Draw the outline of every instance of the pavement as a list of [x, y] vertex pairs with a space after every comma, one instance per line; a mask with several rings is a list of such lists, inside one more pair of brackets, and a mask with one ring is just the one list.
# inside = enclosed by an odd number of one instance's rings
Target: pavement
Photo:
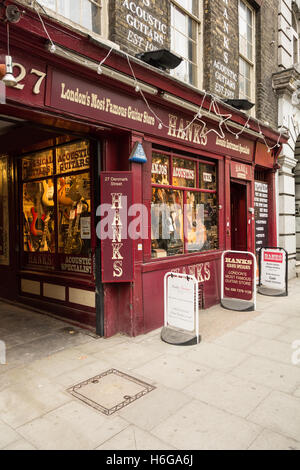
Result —
[[[6, 365], [0, 365], [0, 450], [69, 449], [125, 450], [202, 450], [206, 449], [261, 450], [300, 450], [300, 277], [289, 282], [289, 297], [274, 298], [258, 295], [256, 312], [241, 313], [224, 310], [219, 305], [200, 313], [200, 332], [203, 338], [199, 345], [184, 347], [169, 345], [160, 340], [160, 330], [134, 338], [118, 335], [108, 339], [98, 338], [86, 331], [53, 318], [10, 304], [0, 303], [0, 339], [6, 343]], [[151, 386], [155, 388], [109, 416], [69, 393], [68, 388], [114, 368]], [[107, 382], [95, 396], [98, 401], [107, 400], [112, 404], [120, 402], [120, 392], [126, 400], [126, 375], [121, 386], [118, 382], [109, 380], [112, 375], [106, 377]], [[128, 391], [141, 386], [129, 381]]]

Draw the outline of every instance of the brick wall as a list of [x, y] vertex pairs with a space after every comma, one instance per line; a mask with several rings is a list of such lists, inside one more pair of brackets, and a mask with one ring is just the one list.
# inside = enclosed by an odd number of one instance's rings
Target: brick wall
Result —
[[223, 98], [238, 98], [238, 4], [237, 0], [204, 0], [204, 39], [203, 44], [204, 52], [204, 88]]
[[[204, 0], [204, 38], [203, 42], [204, 54], [204, 89], [210, 91], [223, 98], [239, 98], [238, 78], [239, 72], [239, 41], [238, 8], [239, 0]], [[278, 0], [264, 0], [264, 2], [258, 2], [249, 0], [249, 5], [255, 9], [256, 27], [255, 35], [256, 41], [256, 51], [255, 70], [256, 82], [255, 91], [256, 117], [264, 121], [268, 121], [273, 127], [277, 127], [277, 99], [272, 87], [272, 74], [278, 70], [277, 55], [278, 40], [277, 36], [278, 14]]]
[[170, 16], [170, 5], [168, 0], [109, 0], [110, 31], [109, 39], [120, 45], [121, 49], [133, 55], [142, 52], [170, 47], [170, 32], [169, 28]]

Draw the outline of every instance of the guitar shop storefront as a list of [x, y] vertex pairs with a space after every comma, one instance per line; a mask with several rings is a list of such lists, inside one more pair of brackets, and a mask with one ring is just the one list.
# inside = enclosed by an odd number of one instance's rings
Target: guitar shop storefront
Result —
[[[220, 301], [220, 258], [223, 250], [238, 246], [238, 239], [232, 236], [232, 221], [238, 227], [237, 209], [231, 208], [231, 202], [238, 197], [241, 203], [239, 213], [244, 225], [243, 242], [248, 250], [255, 252], [255, 176], [264, 183], [256, 187], [267, 194], [267, 212], [269, 231], [266, 239], [269, 244], [276, 245], [275, 171], [276, 151], [269, 153], [261, 141], [255, 121], [249, 120], [250, 128], [244, 127], [247, 118], [244, 114], [220, 104], [220, 113], [232, 113], [232, 130], [245, 129], [238, 141], [224, 128], [223, 135], [215, 112], [211, 112], [211, 99], [167, 76], [132, 59], [136, 78], [132, 78], [126, 55], [116, 51], [109, 54], [108, 65], [115, 72], [109, 77], [96, 74], [99, 57], [107, 56], [107, 49], [92, 43], [82, 35], [76, 36], [77, 46], [86, 53], [84, 58], [72, 51], [74, 33], [72, 39], [56, 30], [49, 19], [49, 32], [60, 44], [52, 55], [44, 45], [47, 38], [38, 36], [35, 28], [22, 29], [22, 22], [15, 26], [13, 49], [16, 72], [21, 70], [17, 87], [6, 89], [6, 103], [1, 106], [1, 148], [0, 297], [23, 303], [91, 327], [99, 334], [109, 336], [121, 332], [134, 336], [160, 327], [163, 323], [163, 275], [170, 270], [195, 275], [199, 281], [202, 308], [206, 308]], [[114, 241], [102, 242], [95, 232], [99, 219], [96, 214], [101, 192], [101, 172], [115, 172], [114, 188], [104, 196], [115, 207], [116, 196], [125, 180], [132, 202], [143, 206], [141, 223], [135, 227], [135, 236], [125, 243], [120, 234], [120, 223]], [[279, 134], [261, 125], [270, 144], [275, 146]], [[141, 146], [146, 158], [141, 162], [128, 159]], [[192, 106], [198, 111], [202, 99], [206, 117], [196, 120]], [[144, 88], [144, 100], [136, 86], [136, 79]], [[159, 116], [165, 126], [159, 126], [155, 116]], [[128, 211], [129, 226], [133, 220]], [[33, 51], [29, 62], [28, 49]], [[212, 130], [205, 135], [204, 128]]]

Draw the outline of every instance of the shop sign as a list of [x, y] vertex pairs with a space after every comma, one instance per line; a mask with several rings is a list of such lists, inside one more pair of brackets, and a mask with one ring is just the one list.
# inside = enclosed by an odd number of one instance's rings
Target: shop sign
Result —
[[80, 170], [89, 169], [90, 165], [90, 158], [89, 141], [80, 141], [80, 142], [63, 146], [56, 149], [56, 172], [59, 173], [67, 173], [67, 172]]
[[192, 344], [199, 342], [199, 333], [198, 310], [199, 301], [198, 298], [198, 280], [193, 276], [169, 272], [164, 277], [164, 328], [162, 332], [162, 340], [174, 344]]
[[[49, 74], [51, 78], [48, 82], [50, 87], [46, 95], [46, 105], [58, 110], [86, 117], [102, 123], [118, 126], [123, 126], [141, 132], [146, 132], [159, 137], [176, 140], [197, 147], [252, 162], [255, 143], [241, 136], [238, 142], [229, 133], [225, 133], [225, 138], [220, 138], [220, 128], [209, 124], [209, 128], [216, 130], [207, 134], [203, 133], [206, 122], [201, 120], [191, 123], [192, 118], [185, 114], [180, 115], [171, 113], [151, 102], [151, 113], [139, 94], [132, 95], [124, 93], [98, 85], [93, 82], [86, 81], [56, 70], [49, 69]], [[158, 128], [155, 115], [159, 116], [165, 125], [162, 129]]]
[[87, 257], [78, 255], [72, 255], [60, 254], [60, 266], [62, 271], [66, 272], [75, 273], [88, 274], [92, 274], [92, 262], [91, 257]]
[[266, 246], [268, 242], [268, 184], [263, 182], [255, 181], [254, 205], [255, 211], [255, 228], [256, 246], [256, 250]]
[[256, 288], [255, 284], [256, 268], [256, 259], [253, 253], [236, 251], [225, 251], [222, 256], [222, 270], [221, 275], [222, 279], [221, 292], [221, 305], [225, 308], [241, 311], [250, 310], [254, 310], [256, 302]]
[[234, 178], [245, 180], [252, 180], [253, 174], [253, 170], [251, 166], [243, 163], [235, 162], [231, 162], [231, 177]]
[[[14, 48], [13, 57], [13, 74], [17, 83], [14, 87], [5, 87], [6, 97], [7, 99], [17, 101], [18, 104], [23, 103], [40, 107], [44, 106], [44, 96], [47, 74], [46, 63], [38, 60], [31, 55], [24, 56], [24, 52], [22, 50]], [[7, 52], [3, 46], [0, 46], [0, 58], [3, 64], [5, 61], [5, 56]]]
[[235, 98], [238, 84], [238, 75], [237, 70], [234, 70], [233, 67], [235, 60], [234, 56], [235, 52], [234, 51], [235, 47], [232, 47], [233, 41], [232, 42], [233, 37], [232, 33], [235, 26], [235, 19], [232, 17], [233, 7], [230, 0], [224, 0], [224, 4], [221, 10], [222, 19], [220, 22], [220, 27], [216, 28], [216, 36], [218, 39], [218, 43], [216, 48], [214, 57], [215, 57], [213, 65], [214, 69], [215, 91], [218, 95], [231, 99]]
[[100, 236], [101, 240], [102, 264], [102, 282], [131, 282], [133, 279], [133, 267], [134, 263], [133, 256], [133, 241], [130, 237], [128, 231], [129, 226], [128, 209], [132, 206], [133, 198], [133, 184], [131, 172], [102, 172], [101, 177], [101, 213], [97, 214], [102, 217], [100, 223], [101, 231]]
[[212, 181], [212, 175], [211, 173], [207, 173], [203, 172], [203, 180], [204, 182], [208, 182], [211, 183]]
[[22, 158], [22, 179], [25, 180], [30, 179], [41, 178], [53, 175], [53, 151], [51, 150], [44, 151], [29, 155], [29, 156]]
[[287, 296], [288, 294], [288, 253], [282, 248], [270, 248], [266, 247], [260, 249], [260, 278], [258, 292], [264, 295]]
[[[168, 38], [168, 34], [169, 30], [162, 13], [164, 12], [164, 8], [162, 8], [161, 1], [145, 0], [123, 0], [119, 13], [119, 14], [123, 16], [126, 22], [127, 42], [144, 51], [151, 51], [164, 48], [166, 42]], [[164, 4], [167, 10], [167, 3]], [[122, 24], [122, 28], [124, 31], [123, 22]]]

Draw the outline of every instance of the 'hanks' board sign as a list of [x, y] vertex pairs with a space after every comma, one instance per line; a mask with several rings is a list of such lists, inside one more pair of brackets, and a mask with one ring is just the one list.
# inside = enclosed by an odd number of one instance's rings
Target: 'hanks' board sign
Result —
[[259, 292], [266, 295], [287, 295], [287, 253], [284, 249], [280, 248], [261, 248], [260, 253], [260, 279]]
[[256, 259], [253, 253], [236, 251], [225, 251], [222, 256], [222, 266], [221, 305], [225, 308], [240, 311], [246, 311], [255, 310], [256, 304], [256, 287], [255, 283], [256, 273]]
[[224, 291], [225, 297], [236, 298], [244, 300], [251, 300], [253, 293], [253, 281], [254, 277], [253, 272], [253, 258], [246, 253], [240, 253], [230, 252], [225, 256], [224, 263]]
[[102, 271], [102, 282], [129, 282], [133, 280], [133, 241], [128, 235], [128, 212], [127, 208], [131, 207], [133, 198], [132, 193], [132, 173], [128, 172], [103, 172], [101, 175], [101, 207], [106, 207], [105, 213], [101, 214], [102, 218], [101, 223]]

